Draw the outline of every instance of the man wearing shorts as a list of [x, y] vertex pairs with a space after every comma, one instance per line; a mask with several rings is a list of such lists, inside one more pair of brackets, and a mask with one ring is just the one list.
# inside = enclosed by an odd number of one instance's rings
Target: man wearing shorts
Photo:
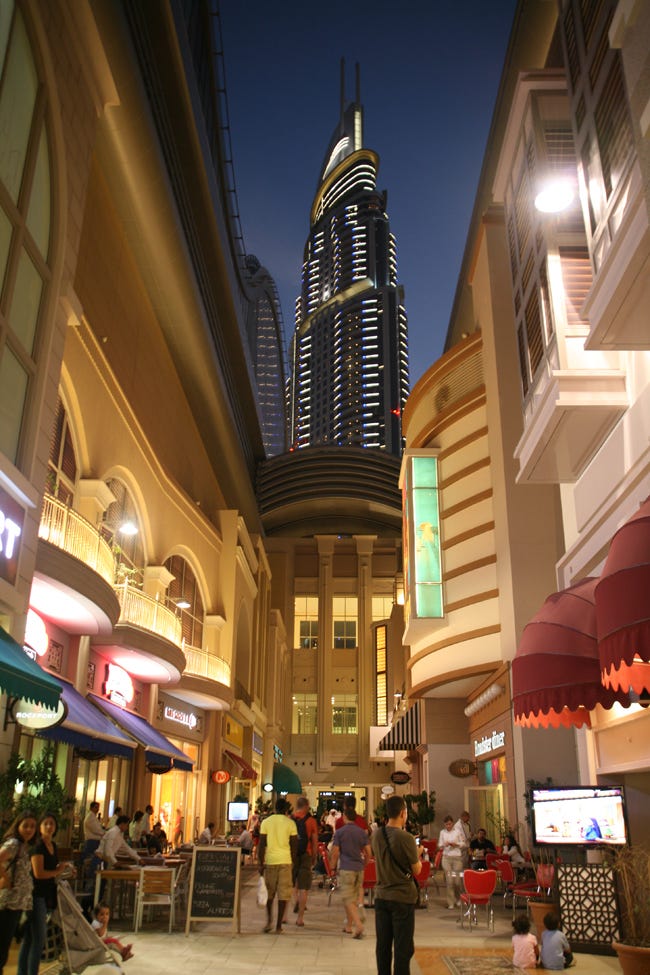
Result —
[[275, 933], [282, 933], [282, 923], [287, 905], [291, 897], [292, 887], [292, 865], [297, 861], [298, 833], [294, 820], [287, 815], [288, 807], [286, 800], [280, 797], [275, 804], [276, 812], [262, 821], [260, 828], [260, 837], [258, 850], [259, 872], [264, 875], [268, 893], [267, 910], [267, 923], [264, 929], [267, 933], [273, 931], [272, 914], [272, 905], [277, 892], [278, 898], [278, 907]]
[[346, 914], [345, 933], [352, 933], [355, 939], [363, 938], [363, 924], [358, 907], [363, 895], [363, 876], [365, 865], [372, 856], [368, 832], [355, 824], [356, 812], [354, 806], [345, 806], [344, 811], [345, 822], [343, 826], [335, 831], [331, 854], [331, 862], [334, 870], [339, 865], [339, 885]]
[[293, 818], [296, 823], [298, 834], [297, 862], [293, 872], [295, 902], [294, 911], [298, 916], [296, 922], [297, 926], [304, 926], [304, 918], [309, 890], [311, 889], [313, 869], [318, 855], [318, 828], [316, 819], [310, 814], [309, 801], [306, 797], [302, 796], [296, 800], [296, 812]]

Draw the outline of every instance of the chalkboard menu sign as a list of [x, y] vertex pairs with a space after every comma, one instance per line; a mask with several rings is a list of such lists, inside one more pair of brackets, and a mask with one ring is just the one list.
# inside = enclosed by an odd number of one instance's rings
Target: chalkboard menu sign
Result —
[[193, 851], [185, 934], [188, 935], [191, 922], [212, 922], [229, 919], [233, 920], [233, 930], [240, 931], [240, 868], [241, 852], [239, 848], [230, 849], [226, 847], [206, 846], [196, 846]]

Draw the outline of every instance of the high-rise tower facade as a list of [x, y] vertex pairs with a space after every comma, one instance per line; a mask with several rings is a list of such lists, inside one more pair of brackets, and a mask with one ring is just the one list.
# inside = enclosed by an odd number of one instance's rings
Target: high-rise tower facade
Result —
[[291, 422], [293, 449], [314, 446], [349, 446], [378, 448], [399, 456], [402, 448], [401, 413], [408, 394], [408, 353], [407, 320], [403, 302], [403, 290], [397, 283], [396, 247], [386, 211], [386, 194], [375, 187], [379, 161], [377, 154], [363, 145], [363, 118], [357, 69], [356, 100], [345, 107], [342, 76], [340, 119], [326, 153], [310, 215], [310, 232], [305, 246], [301, 294], [296, 303], [296, 327], [291, 350], [293, 377]]

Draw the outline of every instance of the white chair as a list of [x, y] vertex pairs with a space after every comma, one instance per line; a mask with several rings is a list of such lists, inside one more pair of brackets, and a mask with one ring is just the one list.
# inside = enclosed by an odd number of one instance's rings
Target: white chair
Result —
[[167, 907], [169, 911], [169, 933], [171, 933], [174, 923], [175, 909], [175, 887], [176, 871], [171, 868], [141, 868], [136, 900], [134, 929], [136, 933], [141, 925], [144, 907]]

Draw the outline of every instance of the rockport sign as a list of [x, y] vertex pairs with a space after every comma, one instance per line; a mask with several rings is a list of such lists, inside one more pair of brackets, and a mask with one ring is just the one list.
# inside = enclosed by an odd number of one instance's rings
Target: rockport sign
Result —
[[505, 732], [501, 732], [493, 731], [491, 735], [485, 736], [479, 740], [474, 739], [474, 753], [475, 757], [479, 756], [503, 747], [505, 742]]

